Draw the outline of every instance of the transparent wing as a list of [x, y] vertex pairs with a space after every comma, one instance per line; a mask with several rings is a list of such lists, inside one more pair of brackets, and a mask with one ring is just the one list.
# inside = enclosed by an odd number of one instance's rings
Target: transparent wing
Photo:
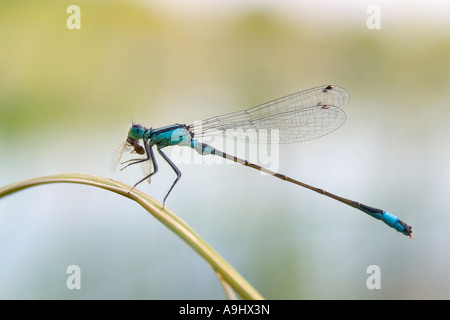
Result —
[[115, 171], [117, 168], [120, 162], [120, 160], [124, 151], [129, 145], [127, 141], [124, 141], [117, 149], [113, 155], [111, 159], [111, 163], [110, 168], [111, 172]]
[[150, 158], [148, 161], [144, 162], [141, 163], [141, 168], [143, 175], [149, 177], [145, 180], [148, 182], [149, 185], [151, 183], [151, 179], [149, 176], [153, 169], [153, 164]]
[[211, 118], [188, 126], [189, 130], [194, 134], [194, 139], [216, 135], [226, 135], [230, 133], [239, 141], [254, 143], [266, 142], [264, 136], [259, 134], [255, 135], [250, 133], [265, 130], [277, 130], [279, 135], [279, 143], [290, 143], [310, 140], [327, 134], [337, 129], [345, 123], [346, 116], [341, 107], [348, 103], [350, 98], [349, 93], [343, 88], [336, 86], [329, 85], [310, 89], [286, 96], [247, 110], [237, 112]]

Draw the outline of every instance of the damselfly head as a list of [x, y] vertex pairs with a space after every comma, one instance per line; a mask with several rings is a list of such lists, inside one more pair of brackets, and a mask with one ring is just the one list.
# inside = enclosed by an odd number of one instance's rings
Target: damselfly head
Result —
[[142, 139], [146, 130], [144, 127], [138, 124], [133, 124], [128, 133], [128, 138], [136, 139], [137, 140]]

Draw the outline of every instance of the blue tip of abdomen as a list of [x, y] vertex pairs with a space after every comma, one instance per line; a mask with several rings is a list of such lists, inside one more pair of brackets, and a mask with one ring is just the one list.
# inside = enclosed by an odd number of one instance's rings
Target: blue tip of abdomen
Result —
[[370, 215], [375, 218], [382, 221], [389, 226], [402, 233], [412, 238], [412, 228], [405, 223], [401, 221], [398, 217], [386, 211], [379, 209], [370, 207], [363, 204], [358, 203], [359, 209]]

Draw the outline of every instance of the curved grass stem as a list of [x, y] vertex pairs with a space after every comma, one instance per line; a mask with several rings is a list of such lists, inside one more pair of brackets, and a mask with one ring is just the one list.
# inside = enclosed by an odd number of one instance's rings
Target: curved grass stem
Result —
[[[67, 173], [44, 176], [25, 180], [0, 188], [0, 198], [29, 187], [45, 184], [54, 183], [74, 183], [94, 186], [114, 192], [135, 201], [187, 243], [192, 248], [205, 259], [217, 275], [221, 284], [225, 287], [230, 286], [242, 299], [264, 299], [261, 295], [226, 261], [196, 233], [190, 226], [174, 213], [166, 208], [163, 209], [161, 204], [146, 194], [136, 189], [131, 190], [131, 187], [120, 182], [105, 178], [87, 174], [75, 173]], [[225, 291], [226, 295], [231, 296]]]

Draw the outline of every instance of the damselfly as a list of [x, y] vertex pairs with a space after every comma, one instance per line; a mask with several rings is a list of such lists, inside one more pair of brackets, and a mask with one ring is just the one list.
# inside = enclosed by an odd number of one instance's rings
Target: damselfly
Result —
[[[158, 167], [153, 150], [154, 145], [158, 152], [176, 173], [176, 178], [163, 200], [163, 207], [168, 196], [181, 176], [181, 172], [162, 150], [168, 146], [188, 146], [194, 149], [201, 155], [215, 155], [258, 170], [278, 178], [309, 189], [344, 203], [382, 221], [399, 232], [412, 238], [412, 228], [387, 211], [371, 207], [355, 201], [344, 198], [270, 170], [261, 166], [228, 154], [198, 140], [207, 136], [224, 135], [230, 130], [276, 130], [279, 135], [279, 143], [291, 143], [309, 140], [325, 135], [337, 129], [344, 124], [346, 117], [342, 107], [349, 102], [350, 96], [346, 90], [337, 86], [329, 85], [310, 89], [289, 95], [250, 109], [211, 118], [191, 125], [175, 124], [155, 129], [144, 127], [138, 124], [133, 124], [128, 133], [127, 139], [118, 151], [117, 164], [124, 149], [132, 147], [132, 152], [143, 155], [145, 154], [145, 158], [129, 160], [121, 163], [126, 164], [122, 169], [138, 163], [149, 162], [149, 166], [153, 171], [137, 182], [133, 188], [145, 180], [149, 180], [151, 176], [157, 173]], [[258, 142], [255, 136], [244, 135], [246, 142], [253, 143]], [[143, 147], [138, 143], [143, 140]]]

